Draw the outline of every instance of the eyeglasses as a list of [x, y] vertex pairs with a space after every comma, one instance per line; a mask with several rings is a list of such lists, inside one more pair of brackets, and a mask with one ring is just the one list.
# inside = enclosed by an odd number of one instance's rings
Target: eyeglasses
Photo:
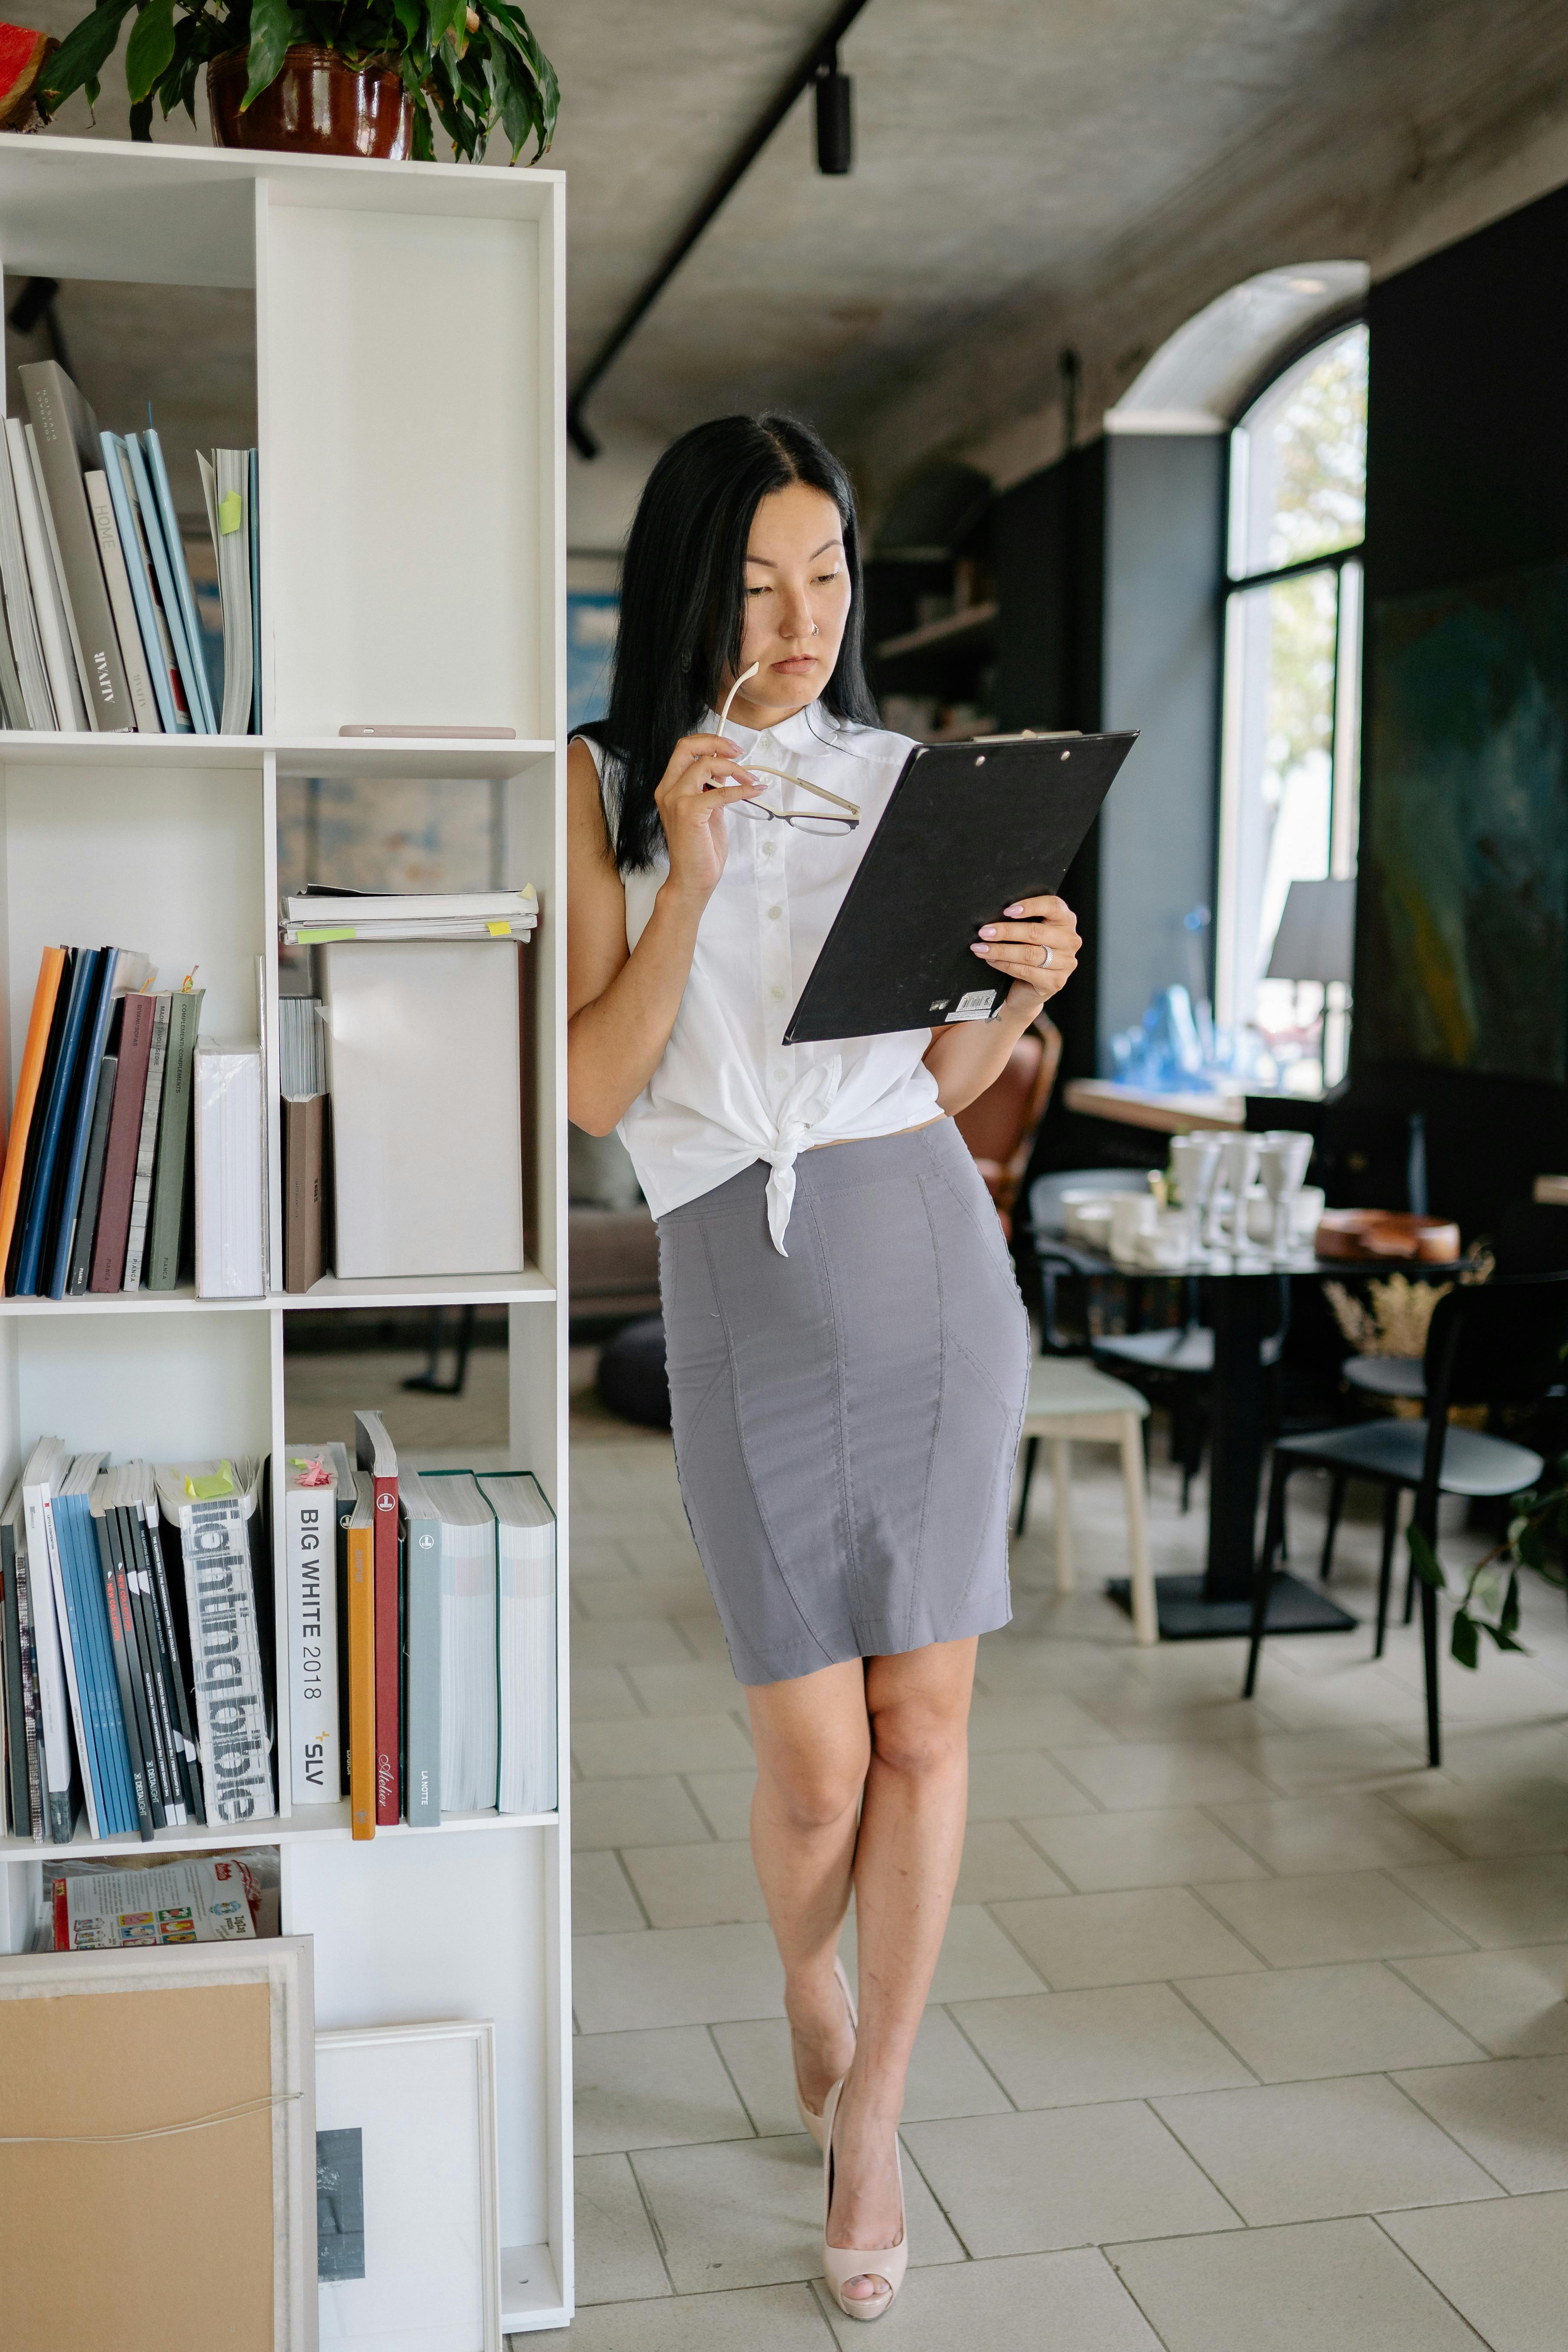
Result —
[[[842, 815], [781, 811], [760, 802], [738, 801], [733, 805], [758, 821], [780, 821], [811, 835], [839, 835], [857, 830], [861, 817], [858, 805], [805, 779], [746, 760], [743, 763], [749, 774], [769, 776], [813, 793], [847, 813]], [[733, 700], [743, 684], [757, 673], [761, 664], [753, 664], [734, 680], [719, 718], [719, 732], [723, 733]]]

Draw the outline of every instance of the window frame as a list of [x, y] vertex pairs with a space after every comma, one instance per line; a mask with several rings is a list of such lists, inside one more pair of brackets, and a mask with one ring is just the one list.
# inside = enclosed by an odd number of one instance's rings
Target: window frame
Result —
[[[1277, 383], [1314, 352], [1326, 351], [1352, 328], [1367, 326], [1366, 304], [1359, 302], [1312, 324], [1311, 330], [1277, 355], [1236, 404], [1227, 431], [1229, 461], [1226, 467], [1217, 606], [1221, 646], [1218, 774], [1216, 779], [1214, 957], [1214, 1018], [1220, 1027], [1235, 1027], [1238, 1017], [1236, 943], [1242, 807], [1243, 706], [1246, 662], [1239, 599], [1312, 574], [1335, 573], [1335, 627], [1329, 744], [1329, 877], [1354, 879], [1357, 870], [1365, 534], [1364, 504], [1362, 537], [1346, 546], [1254, 571], [1232, 570], [1238, 509], [1245, 509], [1246, 483], [1238, 484], [1237, 439], [1249, 415]], [[1324, 992], [1321, 1080], [1325, 1092], [1343, 1076], [1348, 1064], [1351, 991], [1336, 982]]]

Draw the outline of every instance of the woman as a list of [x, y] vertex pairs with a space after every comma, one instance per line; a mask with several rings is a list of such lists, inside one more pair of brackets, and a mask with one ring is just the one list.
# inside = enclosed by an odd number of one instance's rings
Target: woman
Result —
[[[941, 1029], [785, 1047], [782, 1032], [910, 746], [879, 728], [861, 667], [860, 562], [852, 495], [844, 471], [810, 430], [786, 417], [732, 417], [698, 427], [668, 449], [650, 476], [628, 540], [610, 711], [569, 759], [569, 1097], [572, 1119], [594, 1134], [619, 1127], [657, 1221], [678, 1472], [687, 1511], [749, 1707], [759, 1766], [751, 1843], [782, 1959], [802, 2120], [825, 2152], [825, 2270], [846, 2315], [872, 2320], [890, 2305], [908, 2260], [896, 2143], [907, 2067], [945, 1927], [961, 1853], [967, 1790], [966, 1724], [978, 1636], [1008, 1622], [1005, 1506], [1028, 1376], [1028, 1330], [997, 1219], [951, 1118], [998, 1076], [1018, 1038], [1072, 972], [1079, 942], [1069, 909], [1054, 897], [1001, 908], [973, 947], [1005, 997], [999, 1017]], [[858, 1911], [859, 2020], [836, 1953], [852, 1888]]]

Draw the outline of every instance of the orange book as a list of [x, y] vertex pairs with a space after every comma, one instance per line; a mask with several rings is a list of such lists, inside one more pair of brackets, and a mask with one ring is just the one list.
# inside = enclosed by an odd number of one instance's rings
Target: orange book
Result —
[[47, 947], [43, 951], [34, 1003], [20, 1066], [11, 1131], [0, 1183], [0, 1270], [5, 1265], [17, 1213], [30, 1127], [47, 1046], [58, 991], [66, 959], [64, 949]]
[[350, 1790], [352, 1837], [367, 1840], [374, 1835], [376, 1805], [374, 1572], [374, 1505], [373, 1481], [367, 1473], [358, 1472], [355, 1478], [356, 1506], [348, 1524], [347, 1543]]

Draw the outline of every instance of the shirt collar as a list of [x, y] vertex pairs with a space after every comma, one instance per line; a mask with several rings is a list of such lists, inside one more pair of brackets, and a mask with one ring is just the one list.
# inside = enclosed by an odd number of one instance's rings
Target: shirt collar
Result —
[[[840, 725], [817, 700], [769, 730], [758, 730], [744, 727], [732, 714], [723, 731], [747, 753], [754, 747], [762, 732], [768, 732], [774, 743], [795, 754], [803, 755], [832, 747]], [[710, 708], [697, 731], [719, 732], [718, 713]]]

